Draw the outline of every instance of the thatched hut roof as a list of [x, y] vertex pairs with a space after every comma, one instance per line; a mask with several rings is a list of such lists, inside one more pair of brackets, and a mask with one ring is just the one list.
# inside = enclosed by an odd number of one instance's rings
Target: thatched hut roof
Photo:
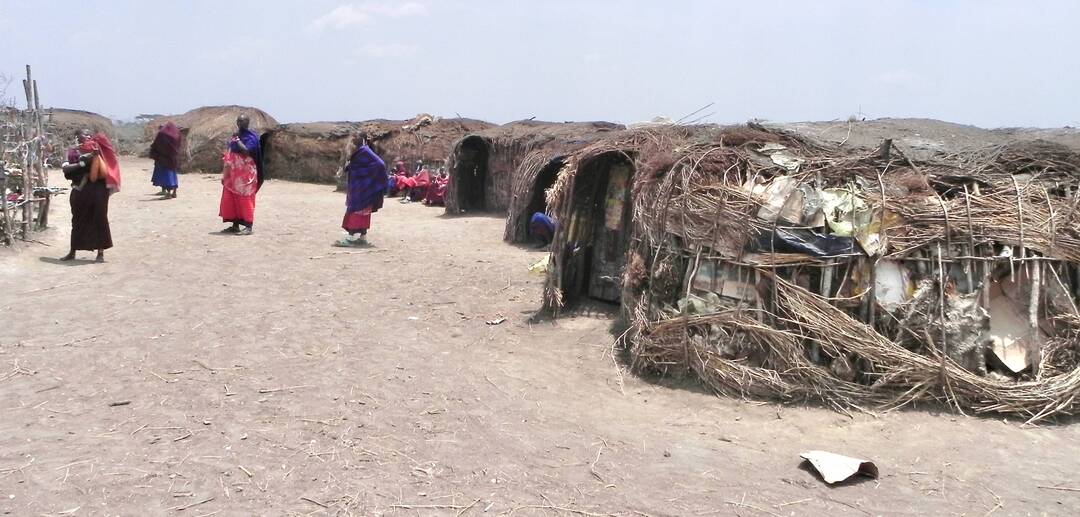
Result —
[[236, 130], [236, 118], [241, 114], [247, 114], [250, 119], [250, 128], [260, 134], [278, 125], [277, 121], [270, 115], [256, 108], [232, 105], [228, 106], [210, 106], [197, 108], [180, 115], [161, 116], [146, 123], [144, 130], [148, 142], [152, 141], [159, 127], [170, 120], [180, 127], [183, 137], [180, 168], [182, 172], [192, 172], [198, 170], [205, 172], [220, 172], [221, 164], [221, 155], [229, 138]]
[[881, 119], [820, 122], [762, 123], [766, 127], [791, 132], [807, 140], [851, 150], [864, 150], [876, 148], [883, 139], [891, 139], [905, 150], [910, 157], [917, 160], [932, 159], [937, 156], [967, 152], [983, 148], [1036, 140], [1053, 142], [1067, 147], [1075, 151], [1080, 151], [1080, 128], [1009, 128], [987, 129], [974, 126], [930, 119], [914, 118], [879, 118]]
[[735, 127], [657, 128], [630, 131], [572, 153], [550, 193], [549, 204], [558, 221], [544, 303], [556, 311], [578, 294], [567, 290], [590, 272], [591, 222], [598, 210], [582, 201], [592, 164], [614, 154], [632, 159], [631, 229], [619, 281], [623, 311], [631, 326], [627, 339], [636, 369], [662, 372], [691, 371], [719, 393], [787, 400], [817, 399], [843, 410], [902, 406], [922, 400], [942, 401], [963, 410], [1017, 414], [1034, 421], [1080, 410], [1080, 320], [1075, 286], [1080, 284], [1080, 221], [1074, 212], [1080, 189], [1080, 155], [1055, 143], [1012, 142], [961, 153], [938, 153], [927, 159], [913, 158], [902, 144], [852, 150], [769, 127], [752, 125]]
[[493, 127], [495, 125], [481, 120], [462, 118], [440, 118], [422, 114], [410, 120], [392, 120], [378, 119], [361, 122], [359, 129], [376, 152], [388, 162], [402, 160], [413, 163], [421, 161], [427, 164], [443, 163], [448, 157], [455, 142], [465, 135]]
[[[536, 153], [528, 160], [530, 167], [524, 173], [534, 178], [539, 171], [551, 159], [588, 144], [603, 134], [624, 129], [621, 125], [605, 122], [573, 122], [557, 123], [528, 120], [515, 122], [466, 135], [454, 144], [447, 170], [450, 176], [447, 190], [446, 209], [448, 213], [457, 213], [478, 208], [470, 206], [465, 196], [476, 195], [481, 211], [502, 212], [509, 210], [515, 191], [522, 192], [530, 182], [520, 180], [519, 168], [531, 153]], [[465, 167], [470, 167], [465, 156], [475, 146], [483, 147], [485, 176], [482, 186], [467, 186]], [[467, 192], [479, 188], [483, 193]]]
[[364, 136], [375, 151], [389, 164], [396, 160], [404, 160], [412, 164], [419, 160], [431, 165], [444, 163], [454, 142], [465, 134], [491, 127], [489, 123], [476, 120], [458, 118], [444, 119], [420, 115], [412, 120], [388, 120], [382, 119], [358, 122], [322, 122], [287, 124], [277, 126], [268, 133], [265, 151], [268, 177], [320, 183], [335, 183], [334, 175], [344, 160], [343, 153], [350, 135], [359, 134]]

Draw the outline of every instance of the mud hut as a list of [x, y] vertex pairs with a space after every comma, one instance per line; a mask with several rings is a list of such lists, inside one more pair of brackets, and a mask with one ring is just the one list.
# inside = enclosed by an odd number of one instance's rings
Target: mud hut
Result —
[[[605, 122], [557, 123], [533, 121], [518, 121], [465, 136], [454, 145], [448, 166], [449, 178], [446, 203], [447, 213], [478, 212], [505, 213], [517, 196], [522, 209], [529, 205], [535, 192], [545, 190], [545, 184], [537, 185], [537, 179], [553, 180], [552, 172], [559, 166], [552, 163], [571, 150], [581, 147], [596, 139], [600, 134], [623, 129], [623, 126]], [[508, 230], [507, 237], [512, 239], [518, 232]], [[522, 164], [527, 164], [526, 170], [520, 171]], [[513, 227], [519, 226], [516, 217]]]
[[[874, 151], [851, 151], [769, 127], [751, 126], [643, 129], [596, 143], [571, 155], [548, 199], [558, 222], [545, 291], [545, 305], [556, 312], [585, 297], [619, 302], [629, 327], [625, 337], [635, 369], [670, 374], [692, 373], [717, 392], [740, 397], [821, 401], [843, 411], [890, 409], [927, 401], [944, 403], [966, 412], [1015, 414], [1032, 421], [1077, 413], [1080, 390], [1080, 223], [1074, 211], [1080, 196], [1080, 155], [1050, 142], [1012, 144], [915, 160], [887, 139]], [[621, 184], [615, 169], [632, 166], [628, 184]]]
[[269, 177], [320, 183], [334, 183], [336, 173], [344, 158], [342, 154], [350, 134], [361, 134], [365, 136], [374, 150], [387, 162], [402, 160], [414, 166], [417, 161], [436, 168], [444, 163], [454, 142], [466, 134], [491, 127], [489, 123], [468, 119], [443, 119], [425, 115], [420, 115], [410, 120], [375, 120], [359, 122], [322, 122], [280, 125], [269, 132], [266, 139], [266, 164]]
[[66, 149], [74, 145], [75, 134], [82, 129], [88, 129], [94, 133], [103, 132], [115, 141], [116, 135], [115, 127], [112, 121], [108, 118], [98, 114], [86, 111], [60, 108], [53, 108], [46, 111], [44, 119], [47, 132], [50, 136], [51, 148], [49, 154], [49, 162], [53, 165], [58, 165], [64, 161]]
[[341, 166], [348, 138], [358, 130], [360, 124], [348, 122], [315, 122], [280, 125], [268, 131], [263, 149], [266, 174], [270, 178], [317, 183], [334, 184], [336, 173]]
[[172, 115], [155, 118], [146, 123], [144, 130], [147, 142], [151, 142], [159, 126], [170, 120], [180, 126], [182, 137], [182, 148], [180, 168], [182, 172], [221, 172], [221, 155], [229, 138], [236, 130], [236, 118], [241, 114], [247, 114], [250, 118], [250, 128], [261, 134], [278, 125], [275, 119], [268, 114], [256, 108], [232, 105], [230, 106], [213, 106], [197, 108], [180, 115]]

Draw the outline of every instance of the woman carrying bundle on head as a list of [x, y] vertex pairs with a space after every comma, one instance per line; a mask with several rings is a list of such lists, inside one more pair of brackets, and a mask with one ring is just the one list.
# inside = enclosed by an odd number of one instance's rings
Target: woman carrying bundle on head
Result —
[[180, 138], [180, 132], [177, 126], [171, 121], [160, 127], [150, 148], [149, 156], [154, 162], [154, 168], [152, 176], [152, 184], [161, 188], [159, 194], [167, 198], [177, 198], [178, 181], [177, 174], [179, 166]]
[[368, 145], [362, 136], [357, 135], [350, 145], [349, 159], [340, 173], [346, 175], [346, 212], [341, 227], [348, 233], [345, 237], [335, 243], [335, 246], [347, 247], [367, 245], [366, 235], [371, 223], [371, 214], [383, 207], [383, 199], [388, 187], [388, 180], [385, 163]]
[[104, 250], [113, 247], [108, 219], [108, 205], [110, 195], [120, 190], [120, 171], [118, 157], [110, 140], [103, 132], [91, 137], [89, 130], [82, 130], [77, 137], [78, 146], [69, 153], [69, 162], [63, 165], [64, 175], [73, 181], [71, 194], [69, 200], [72, 213], [72, 227], [69, 253], [59, 260], [73, 261], [77, 250], [97, 251], [96, 261], [104, 263]]

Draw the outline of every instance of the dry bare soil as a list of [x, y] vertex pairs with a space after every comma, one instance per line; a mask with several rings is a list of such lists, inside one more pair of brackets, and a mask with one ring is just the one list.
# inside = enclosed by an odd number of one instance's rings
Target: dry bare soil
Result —
[[[125, 160], [125, 190], [111, 200], [115, 243], [104, 265], [83, 260], [67, 266], [51, 260], [64, 254], [69, 227], [66, 197], [56, 198], [52, 228], [37, 243], [0, 254], [0, 514], [9, 515], [876, 515], [1077, 515], [1080, 509], [1080, 427], [1066, 423], [1025, 429], [1015, 420], [963, 416], [934, 408], [849, 417], [824, 409], [717, 398], [692, 387], [621, 374], [610, 354], [612, 320], [595, 314], [530, 325], [528, 318], [537, 309], [542, 280], [526, 271], [542, 254], [501, 243], [503, 219], [491, 217], [444, 218], [441, 210], [392, 202], [374, 217], [373, 248], [359, 253], [330, 247], [342, 214], [343, 196], [326, 187], [274, 181], [260, 194], [255, 236], [217, 236], [219, 183], [211, 176], [184, 175], [178, 200], [157, 201], [149, 182], [149, 161]], [[801, 465], [797, 454], [816, 448], [876, 460], [881, 478], [829, 488]]]

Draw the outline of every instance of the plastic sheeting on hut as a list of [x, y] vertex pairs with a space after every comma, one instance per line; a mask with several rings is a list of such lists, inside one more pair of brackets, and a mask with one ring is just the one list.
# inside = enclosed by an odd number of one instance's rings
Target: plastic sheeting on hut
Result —
[[530, 121], [518, 121], [465, 136], [454, 145], [448, 165], [449, 179], [446, 203], [446, 213], [479, 212], [501, 213], [510, 210], [505, 239], [512, 241], [523, 241], [528, 215], [521, 219], [521, 214], [528, 210], [544, 211], [544, 195], [537, 196], [537, 191], [543, 192], [549, 185], [538, 181], [554, 181], [554, 172], [561, 166], [558, 162], [564, 154], [594, 142], [600, 134], [622, 129], [620, 125], [605, 122], [557, 123]]
[[[556, 311], [582, 297], [619, 301], [631, 327], [627, 337], [634, 366], [667, 374], [691, 370], [713, 389], [724, 394], [787, 400], [818, 399], [843, 411], [907, 406], [922, 400], [944, 401], [961, 411], [1011, 413], [1035, 421], [1060, 414], [1075, 415], [1080, 391], [1080, 217], [1075, 213], [1080, 195], [1080, 157], [1062, 146], [1041, 142], [1000, 146], [915, 162], [887, 141], [875, 151], [854, 152], [754, 125], [729, 128], [706, 127], [643, 129], [599, 142], [570, 156], [548, 198], [558, 222], [545, 291], [545, 306]], [[628, 229], [620, 240], [614, 231]]]

